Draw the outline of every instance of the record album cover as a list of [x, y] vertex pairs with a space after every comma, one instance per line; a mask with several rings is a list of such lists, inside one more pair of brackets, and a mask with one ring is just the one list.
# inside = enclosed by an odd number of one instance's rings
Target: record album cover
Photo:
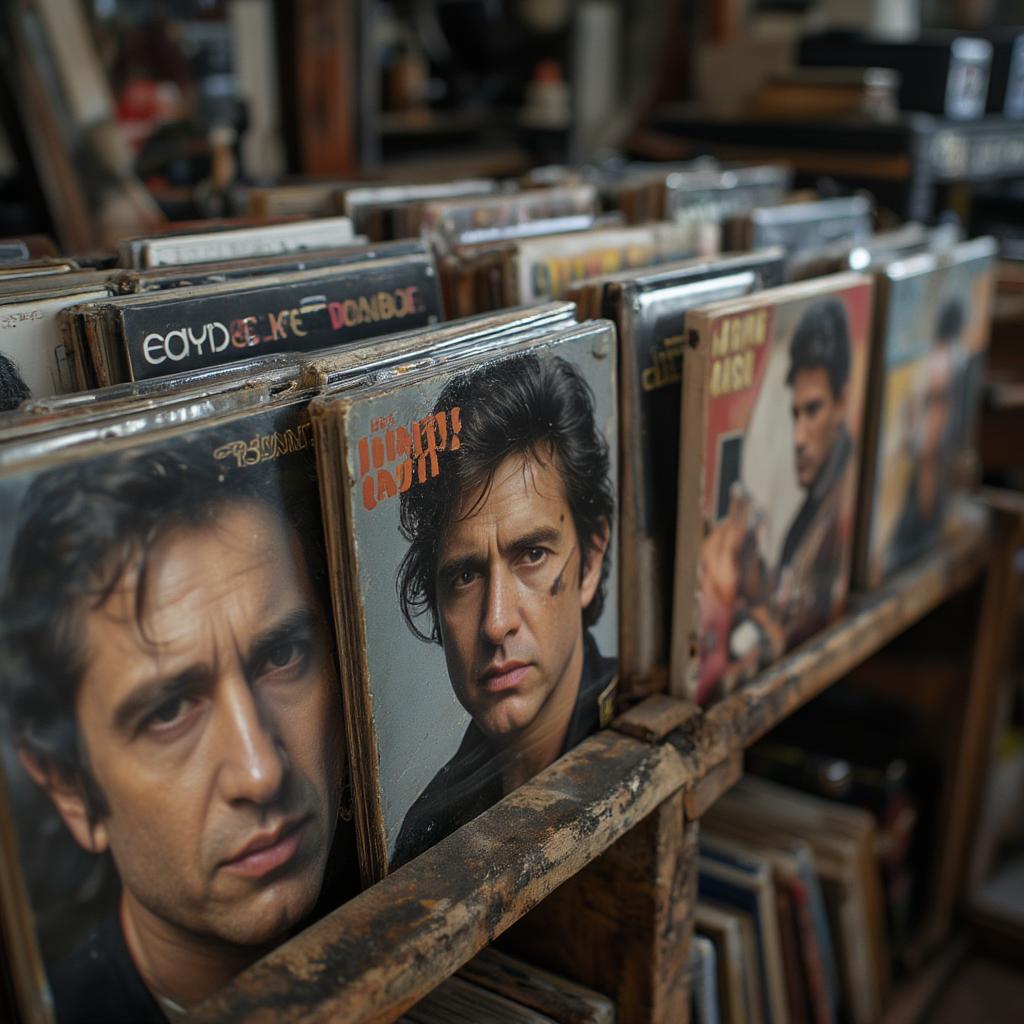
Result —
[[105, 283], [92, 281], [87, 284], [68, 283], [66, 288], [49, 288], [41, 284], [40, 289], [0, 297], [0, 355], [7, 361], [6, 372], [10, 375], [16, 374], [28, 398], [46, 397], [70, 392], [75, 389], [73, 359], [62, 339], [58, 324], [61, 311], [74, 304], [106, 298], [111, 290]]
[[312, 439], [305, 401], [296, 397], [197, 423], [59, 448], [0, 474], [0, 806], [4, 932], [14, 956], [19, 1004], [25, 1022], [161, 1021], [206, 998], [327, 905], [339, 903], [337, 883], [355, 864], [351, 832], [339, 822], [346, 769], [344, 735]]
[[[699, 580], [698, 679], [694, 695], [701, 704], [724, 694], [829, 623], [842, 611], [848, 587], [871, 322], [872, 281], [863, 275], [841, 274], [708, 306], [687, 315], [687, 327], [695, 332], [696, 347], [688, 351], [683, 384], [692, 364], [691, 395], [684, 394], [684, 427], [704, 432], [699, 563], [694, 563], [694, 537], [681, 533], [677, 545], [677, 589]], [[678, 669], [679, 642], [673, 649], [674, 674]], [[694, 529], [681, 512], [680, 528]]]
[[672, 629], [672, 596], [680, 448], [680, 405], [686, 310], [782, 283], [782, 250], [772, 249], [752, 254], [724, 254], [715, 258], [683, 261], [586, 280], [570, 293], [583, 315], [608, 317], [616, 324], [620, 355], [621, 549], [620, 553], [622, 589], [631, 598], [622, 605], [620, 648], [622, 690], [632, 698], [665, 689]]
[[73, 307], [64, 313], [64, 329], [76, 357], [76, 366], [85, 382], [114, 383], [155, 378], [187, 370], [200, 370], [273, 352], [305, 352], [357, 342], [395, 330], [409, 329], [437, 322], [442, 312], [433, 257], [418, 245], [404, 255], [372, 259], [297, 272], [119, 296], [104, 302]]
[[873, 204], [865, 195], [854, 195], [807, 202], [795, 202], [774, 206], [757, 207], [736, 220], [733, 227], [738, 247], [762, 248], [769, 245], [783, 246], [787, 251], [787, 279], [809, 276], [805, 268], [808, 263], [819, 259], [821, 251], [833, 248], [840, 242], [856, 243], [870, 237], [873, 219]]
[[352, 718], [353, 782], [363, 870], [367, 881], [395, 868], [481, 813], [609, 720], [617, 675], [616, 471], [615, 346], [611, 324], [598, 323], [542, 332], [496, 351], [349, 395], [327, 396], [314, 403], [321, 481], [332, 561], [339, 571], [335, 595], [345, 660], [344, 682]]
[[871, 408], [861, 518], [867, 534], [858, 539], [857, 581], [871, 587], [934, 547], [940, 538], [956, 495], [964, 492], [971, 470], [972, 429], [978, 404], [992, 310], [994, 241], [988, 237], [958, 244], [947, 256], [925, 254], [891, 262], [880, 276], [880, 307], [878, 311]]

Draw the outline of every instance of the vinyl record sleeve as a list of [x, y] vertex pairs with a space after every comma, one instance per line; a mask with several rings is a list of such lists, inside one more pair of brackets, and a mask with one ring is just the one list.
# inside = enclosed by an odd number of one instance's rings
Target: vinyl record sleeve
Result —
[[787, 250], [787, 278], [792, 279], [801, 275], [801, 264], [816, 256], [818, 251], [845, 240], [853, 242], [864, 240], [871, 234], [873, 209], [871, 201], [865, 196], [858, 195], [810, 202], [798, 202], [754, 209], [740, 220], [743, 241], [748, 247], [756, 249], [778, 244]]
[[580, 308], [581, 317], [606, 316], [616, 324], [619, 340], [620, 393], [621, 551], [621, 582], [623, 594], [620, 641], [621, 681], [624, 696], [638, 697], [667, 687], [672, 621], [672, 597], [679, 459], [682, 353], [685, 346], [684, 317], [687, 310], [708, 303], [745, 295], [760, 287], [771, 287], [782, 283], [782, 251], [777, 249], [749, 255], [727, 254], [590, 279], [569, 293]]
[[702, 897], [736, 902], [744, 906], [748, 897], [754, 898], [753, 908], [757, 927], [757, 938], [764, 985], [763, 991], [768, 1021], [788, 1021], [790, 1017], [786, 994], [775, 887], [770, 864], [763, 858], [731, 844], [701, 835], [700, 843], [698, 891]]
[[[703, 704], [726, 694], [785, 652], [834, 620], [844, 608], [849, 582], [871, 324], [872, 280], [862, 275], [842, 274], [759, 293], [750, 298], [714, 304], [686, 314], [694, 345], [684, 353], [683, 451], [699, 442], [703, 465], [699, 492], [684, 496], [678, 517], [676, 599], [681, 609], [699, 586], [698, 624], [676, 629], [673, 639], [672, 682], [682, 692], [693, 686], [692, 643], [699, 659], [699, 678], [690, 696]], [[698, 552], [693, 541], [703, 536]]]
[[423, 251], [403, 256], [371, 260], [296, 273], [125, 296], [67, 311], [65, 319], [69, 341], [79, 349], [79, 363], [101, 383], [150, 379], [185, 370], [195, 370], [274, 352], [304, 352], [364, 340], [396, 329], [426, 326], [442, 318], [442, 310], [433, 257]]
[[460, 246], [440, 261], [447, 309], [462, 315], [566, 296], [573, 286], [588, 278], [633, 268], [646, 267], [699, 255], [710, 256], [718, 251], [718, 231], [715, 225], [688, 226], [664, 222], [633, 227], [613, 226], [542, 235], [494, 244]]
[[888, 948], [884, 931], [882, 903], [876, 851], [877, 834], [870, 814], [860, 809], [839, 805], [747, 775], [713, 808], [713, 814], [728, 813], [743, 820], [804, 841], [810, 846], [827, 911], [828, 927], [837, 960], [846, 1015], [859, 1024], [868, 1024], [878, 1017], [888, 982]]
[[698, 900], [694, 913], [695, 934], [707, 937], [715, 946], [717, 980], [720, 1014], [723, 1024], [747, 1024], [751, 1017], [748, 1013], [743, 957], [742, 940], [739, 921], [731, 909], [713, 905]]
[[714, 944], [711, 940], [699, 934], [694, 934], [691, 943], [689, 970], [690, 975], [692, 1010], [695, 1024], [719, 1024], [721, 1018], [720, 1013], [717, 986], [717, 957]]
[[399, 1019], [406, 1024], [460, 1024], [467, 1021], [486, 1021], [490, 1024], [559, 1024], [555, 1019], [518, 1003], [512, 999], [482, 987], [456, 975], [448, 978], [412, 1007]]
[[[0, 301], [6, 302], [13, 301], [19, 296], [27, 296], [42, 299], [45, 295], [55, 298], [61, 295], [107, 287], [110, 283], [111, 273], [107, 271], [100, 271], [88, 269], [74, 269], [60, 274], [52, 274], [6, 277], [0, 277]], [[112, 288], [108, 288], [108, 293], [112, 292]]]
[[12, 264], [27, 261], [30, 256], [29, 247], [24, 241], [17, 239], [5, 239], [0, 242], [0, 265]]
[[[186, 221], [165, 221], [151, 228], [147, 234], [121, 235], [116, 241], [116, 251], [92, 250], [89, 255], [101, 254], [103, 267], [144, 268], [143, 255], [145, 246], [151, 241], [171, 239], [199, 235], [208, 235], [282, 224], [295, 225], [296, 218], [288, 218], [283, 221], [256, 219], [240, 216], [228, 216], [216, 218], [205, 218]], [[77, 255], [78, 259], [84, 263], [83, 256]]]
[[[756, 894], [747, 887], [732, 884], [702, 873], [698, 878], [698, 906], [721, 913], [737, 923], [740, 938], [741, 960], [739, 973], [746, 1016], [740, 1019], [756, 1024], [767, 1024], [769, 1012], [765, 996], [763, 974], [760, 958], [758, 938], [758, 914], [756, 906]], [[728, 870], [712, 864], [708, 865], [709, 871], [720, 875], [729, 874]], [[700, 888], [702, 880], [716, 896], [707, 895]], [[698, 861], [698, 869], [704, 866]]]
[[230, 260], [221, 262], [161, 267], [144, 270], [130, 270], [117, 272], [112, 279], [121, 294], [130, 294], [219, 283], [247, 277], [263, 277], [343, 265], [370, 259], [396, 257], [428, 252], [424, 242], [417, 240], [390, 243], [366, 244], [362, 236], [356, 236], [352, 244], [337, 248], [309, 250], [298, 253]]
[[122, 252], [131, 252], [131, 262], [121, 262], [126, 266], [153, 267], [217, 261], [341, 246], [352, 243], [355, 233], [348, 217], [311, 218], [300, 221], [142, 240], [135, 250], [123, 247]]
[[348, 215], [346, 211], [336, 209], [335, 197], [355, 183], [345, 180], [319, 179], [315, 180], [284, 182], [273, 185], [247, 187], [243, 194], [246, 216], [259, 219], [282, 218], [301, 218], [326, 217], [338, 212]]
[[559, 1024], [614, 1024], [616, 1013], [614, 1001], [600, 993], [503, 953], [491, 947], [487, 947], [459, 971], [458, 976], [480, 987], [493, 991], [537, 1012], [544, 1014]]
[[[352, 711], [350, 739], [362, 870], [371, 881], [445, 837], [609, 719], [617, 676], [616, 465], [615, 348], [611, 325], [600, 323], [538, 332], [492, 353], [393, 379], [378, 387], [314, 402], [321, 479], [340, 635], [344, 635], [346, 704]], [[532, 453], [552, 450], [563, 454], [543, 460]], [[578, 540], [577, 523], [588, 532], [588, 542]]]
[[111, 289], [104, 283], [92, 283], [85, 286], [47, 293], [0, 296], [0, 353], [12, 362], [32, 397], [44, 397], [74, 391], [76, 382], [71, 354], [62, 340], [58, 326], [60, 312], [73, 304], [102, 299], [110, 295]]
[[730, 813], [730, 808], [717, 805], [708, 812], [707, 835], [717, 839], [725, 837], [746, 847], [752, 852], [767, 859], [772, 866], [777, 890], [785, 890], [795, 926], [810, 1018], [820, 1024], [836, 1024], [839, 1005], [839, 981], [820, 886], [814, 873], [811, 852], [806, 843], [745, 817]]
[[[402, 237], [395, 231], [403, 214], [418, 204], [430, 201], [490, 195], [498, 191], [498, 183], [491, 179], [465, 179], [465, 180], [440, 183], [396, 185], [361, 185], [339, 190], [335, 200], [341, 207], [341, 211], [352, 220], [355, 230], [377, 240]], [[404, 233], [407, 229], [403, 221], [401, 228]]]
[[57, 396], [65, 400], [31, 400], [0, 418], [0, 466], [15, 465], [76, 444], [142, 433], [174, 424], [181, 425], [255, 405], [298, 389], [303, 368], [292, 358], [282, 356], [254, 361], [233, 373], [205, 373], [178, 375], [170, 387], [162, 387], [163, 380]]
[[0, 258], [0, 283], [28, 277], [51, 277], [55, 275], [60, 275], [79, 270], [78, 264], [72, 259], [48, 257], [37, 259], [20, 259], [8, 262]]
[[339, 817], [347, 767], [307, 393], [196, 421], [155, 423], [140, 433], [110, 429], [91, 443], [71, 429], [63, 446], [0, 472], [0, 569], [4, 628], [0, 643], [0, 802], [8, 805], [0, 826], [3, 926], [15, 964], [20, 1008], [26, 1021], [118, 1019], [149, 1020], [160, 1010], [135, 965], [140, 913], [163, 935], [177, 935], [184, 961], [205, 965], [214, 938], [231, 949], [232, 970], [290, 935], [334, 890], [355, 865], [351, 834]]
[[923, 255], [889, 263], [878, 275], [879, 295], [861, 502], [861, 525], [855, 568], [857, 584], [872, 587], [936, 546], [955, 506], [970, 480], [974, 427], [980, 398], [993, 304], [995, 241], [986, 237], [959, 244], [946, 255]]
[[665, 183], [665, 201], [664, 218], [678, 222], [705, 222], [720, 223], [759, 207], [776, 206], [784, 201], [792, 186], [792, 171], [786, 167], [770, 165], [728, 168], [717, 171], [707, 170], [681, 171], [669, 175]]
[[823, 952], [812, 922], [807, 880], [814, 877], [809, 851], [805, 844], [749, 822], [731, 820], [727, 812], [717, 813], [701, 836], [712, 842], [763, 859], [771, 867], [775, 889], [783, 948], [783, 959], [786, 969], [788, 998], [791, 1016], [800, 1019], [808, 1018], [821, 1024], [833, 1024], [836, 1020], [838, 989], [833, 993], [829, 991]]
[[738, 957], [730, 978], [733, 1007], [739, 1016], [732, 1018], [744, 1024], [765, 1024], [766, 1011], [761, 982], [761, 967], [758, 960], [758, 945], [755, 918], [749, 907], [700, 896], [697, 900], [697, 915], [713, 934], [725, 933], [731, 939], [735, 935], [738, 948]]
[[[46, 475], [50, 491], [67, 475], [69, 492], [80, 495], [66, 509], [82, 530], [103, 514], [103, 496], [119, 479], [131, 489], [132, 502], [120, 512], [130, 520], [158, 517], [148, 497], [147, 467], [155, 472], [154, 488], [164, 476], [168, 516], [186, 517], [179, 529], [171, 518], [165, 536], [178, 535], [209, 556], [191, 568], [220, 564], [200, 542], [207, 509], [220, 508], [218, 496], [245, 509], [262, 502], [296, 532], [314, 580], [319, 608], [330, 607], [311, 434], [306, 408], [314, 389], [296, 385], [302, 368], [293, 360], [279, 357], [241, 381], [234, 367], [186, 376], [178, 385], [205, 378], [204, 397], [187, 399], [188, 387], [168, 395], [165, 381], [112, 389], [105, 402], [71, 403], [57, 413], [63, 427], [1, 447], [0, 454], [12, 453], [0, 478], [3, 507], [11, 520], [0, 555], [6, 571], [9, 545], [26, 534], [14, 520], [27, 518], [25, 497], [36, 479]], [[106, 939], [92, 962], [97, 986], [109, 982], [114, 1000], [130, 998], [110, 981], [107, 955], [121, 946], [108, 914], [117, 897], [117, 878], [93, 869], [93, 856], [79, 851], [38, 787], [22, 770], [15, 723], [22, 721], [10, 700], [19, 672], [17, 616], [12, 616], [0, 650], [0, 739], [4, 777], [13, 781], [16, 809], [7, 820], [18, 825], [6, 849], [0, 883], [20, 895], [3, 903], [11, 912], [4, 928], [20, 929], [19, 988], [28, 1020], [48, 1020], [42, 970], [77, 952], [79, 940], [89, 945], [92, 925], [101, 917]], [[402, 375], [401, 358], [426, 359], [437, 339], [427, 330], [384, 338], [326, 356], [335, 386], [344, 386], [347, 373], [376, 380], [383, 374]], [[474, 322], [464, 332], [473, 339], [491, 329], [513, 335], [515, 324], [561, 323], [571, 317], [571, 307], [564, 304], [524, 313], [506, 313]], [[274, 566], [273, 609], [288, 605], [288, 573], [278, 564], [283, 545], [266, 543], [259, 550], [269, 566]], [[57, 985], [63, 992], [67, 981], [83, 1013], [102, 1013], [89, 1000], [98, 993], [81, 991], [81, 971], [69, 976], [62, 966]], [[9, 571], [4, 577], [6, 608], [19, 599], [19, 615], [32, 607], [30, 590], [12, 585]], [[154, 607], [182, 607], [181, 631], [191, 639], [197, 626], [188, 624], [188, 602], [153, 602]], [[245, 549], [246, 528], [227, 537], [228, 547]], [[28, 857], [27, 850], [49, 849], [43, 843], [56, 843], [54, 858]], [[151, 557], [159, 567], [162, 548], [157, 532]], [[353, 853], [337, 868], [343, 875], [356, 864]], [[345, 760], [341, 736], [329, 758]], [[33, 573], [45, 573], [47, 560], [41, 556], [32, 566]], [[24, 865], [29, 876], [27, 898], [18, 875]], [[303, 761], [295, 749], [286, 750], [290, 764]], [[166, 790], [181, 797], [181, 778]], [[277, 668], [292, 663], [282, 651]], [[110, 414], [121, 396], [122, 415]], [[198, 584], [187, 583], [194, 593], [206, 593]], [[334, 631], [328, 629], [333, 664]], [[248, 592], [232, 583], [231, 594]], [[200, 507], [189, 510], [190, 496]], [[212, 598], [206, 610], [219, 607]], [[302, 834], [311, 826], [295, 825]]]
[[958, 229], [944, 225], [940, 228], [930, 229], [917, 222], [908, 222], [891, 231], [875, 233], [860, 241], [845, 239], [816, 249], [802, 260], [794, 275], [801, 280], [846, 271], [866, 272], [890, 260], [908, 256], [960, 240], [956, 236]]
[[521, 192], [428, 201], [408, 211], [410, 222], [404, 225], [418, 233], [424, 231], [437, 236], [447, 245], [455, 244], [468, 232], [480, 232], [512, 227], [529, 222], [581, 215], [597, 216], [599, 209], [596, 187], [588, 184], [526, 190]]
[[699, 255], [710, 256], [718, 250], [718, 232], [713, 228], [681, 226], [669, 224], [653, 224], [636, 227], [609, 228], [522, 241], [516, 244], [510, 269], [515, 278], [508, 290], [520, 303], [555, 297], [564, 297], [573, 283], [587, 277]]
[[508, 345], [517, 336], [576, 325], [576, 308], [569, 302], [550, 302], [526, 307], [518, 307], [451, 321], [382, 339], [372, 361], [365, 366], [365, 373], [358, 372], [361, 362], [367, 362], [363, 347], [343, 347], [312, 354], [303, 360], [303, 381], [308, 386], [321, 388], [335, 395], [351, 390], [438, 368], [451, 361], [464, 359], [469, 355], [482, 355]]

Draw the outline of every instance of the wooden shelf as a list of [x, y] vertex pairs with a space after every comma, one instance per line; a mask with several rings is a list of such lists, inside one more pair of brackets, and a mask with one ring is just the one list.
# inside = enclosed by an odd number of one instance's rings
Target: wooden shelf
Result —
[[258, 1008], [269, 1008], [268, 1021], [387, 1021], [435, 986], [560, 885], [620, 838], [678, 789], [687, 776], [680, 757], [671, 746], [647, 744], [609, 729], [593, 736], [475, 820], [269, 955], [191, 1016], [190, 1021], [258, 1021]]
[[1016, 176], [1024, 171], [1024, 137], [1022, 122], [993, 115], [966, 123], [924, 113], [905, 112], [890, 121], [850, 118], [825, 120], [763, 117], [720, 118], [686, 106], [667, 107], [655, 114], [654, 129], [685, 140], [727, 145], [784, 149], [799, 158], [810, 152], [842, 154], [842, 159], [877, 160], [882, 172], [872, 175], [883, 178], [894, 172], [885, 168], [900, 168], [898, 175], [910, 174], [910, 162], [922, 157], [935, 180], [983, 182]]
[[268, 955], [187, 1018], [192, 1022], [296, 1021], [381, 1022], [393, 1020], [561, 885], [596, 860], [674, 795], [686, 796], [687, 817], [695, 818], [737, 779], [743, 749], [980, 574], [989, 555], [992, 534], [987, 516], [979, 515], [963, 525], [947, 545], [872, 594], [855, 597], [845, 618], [704, 713], [686, 705], [673, 711], [666, 697], [652, 698], [656, 712], [644, 721], [668, 723], [668, 742], [647, 741], [611, 728], [595, 735], [465, 827]]
[[989, 525], [980, 508], [972, 507], [980, 515], [971, 515], [942, 549], [901, 573], [876, 591], [851, 596], [849, 611], [841, 620], [770, 667], [748, 684], [708, 709], [705, 714], [671, 735], [672, 742], [688, 759], [696, 756], [705, 771], [742, 751], [802, 706], [976, 578], [984, 566], [989, 550]]

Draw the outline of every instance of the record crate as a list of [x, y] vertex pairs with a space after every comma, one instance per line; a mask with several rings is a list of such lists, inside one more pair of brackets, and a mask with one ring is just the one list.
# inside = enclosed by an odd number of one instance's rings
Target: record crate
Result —
[[395, 1019], [492, 941], [614, 998], [622, 1024], [689, 1019], [688, 958], [696, 891], [696, 848], [701, 816], [741, 778], [744, 749], [926, 616], [973, 588], [978, 606], [967, 690], [954, 708], [949, 753], [956, 763], [942, 791], [942, 838], [915, 955], [928, 966], [888, 993], [883, 1022], [912, 1020], [939, 988], [962, 950], [952, 929], [969, 851], [972, 818], [984, 776], [999, 675], [1008, 639], [1010, 596], [1015, 585], [1012, 555], [1024, 536], [1024, 502], [999, 492], [982, 492], [983, 498], [941, 547], [873, 591], [853, 594], [845, 617], [718, 703], [704, 710], [666, 694], [639, 703], [473, 821], [268, 955], [185, 1019], [192, 1022], [321, 1021], [382, 1024]]

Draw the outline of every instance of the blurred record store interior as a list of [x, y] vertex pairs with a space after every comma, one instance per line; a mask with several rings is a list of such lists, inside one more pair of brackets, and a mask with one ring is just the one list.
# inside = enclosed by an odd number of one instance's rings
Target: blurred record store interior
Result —
[[1020, 1024], [1024, 1012], [1024, 0], [5, 0], [0, 3], [0, 1021], [39, 1024]]

